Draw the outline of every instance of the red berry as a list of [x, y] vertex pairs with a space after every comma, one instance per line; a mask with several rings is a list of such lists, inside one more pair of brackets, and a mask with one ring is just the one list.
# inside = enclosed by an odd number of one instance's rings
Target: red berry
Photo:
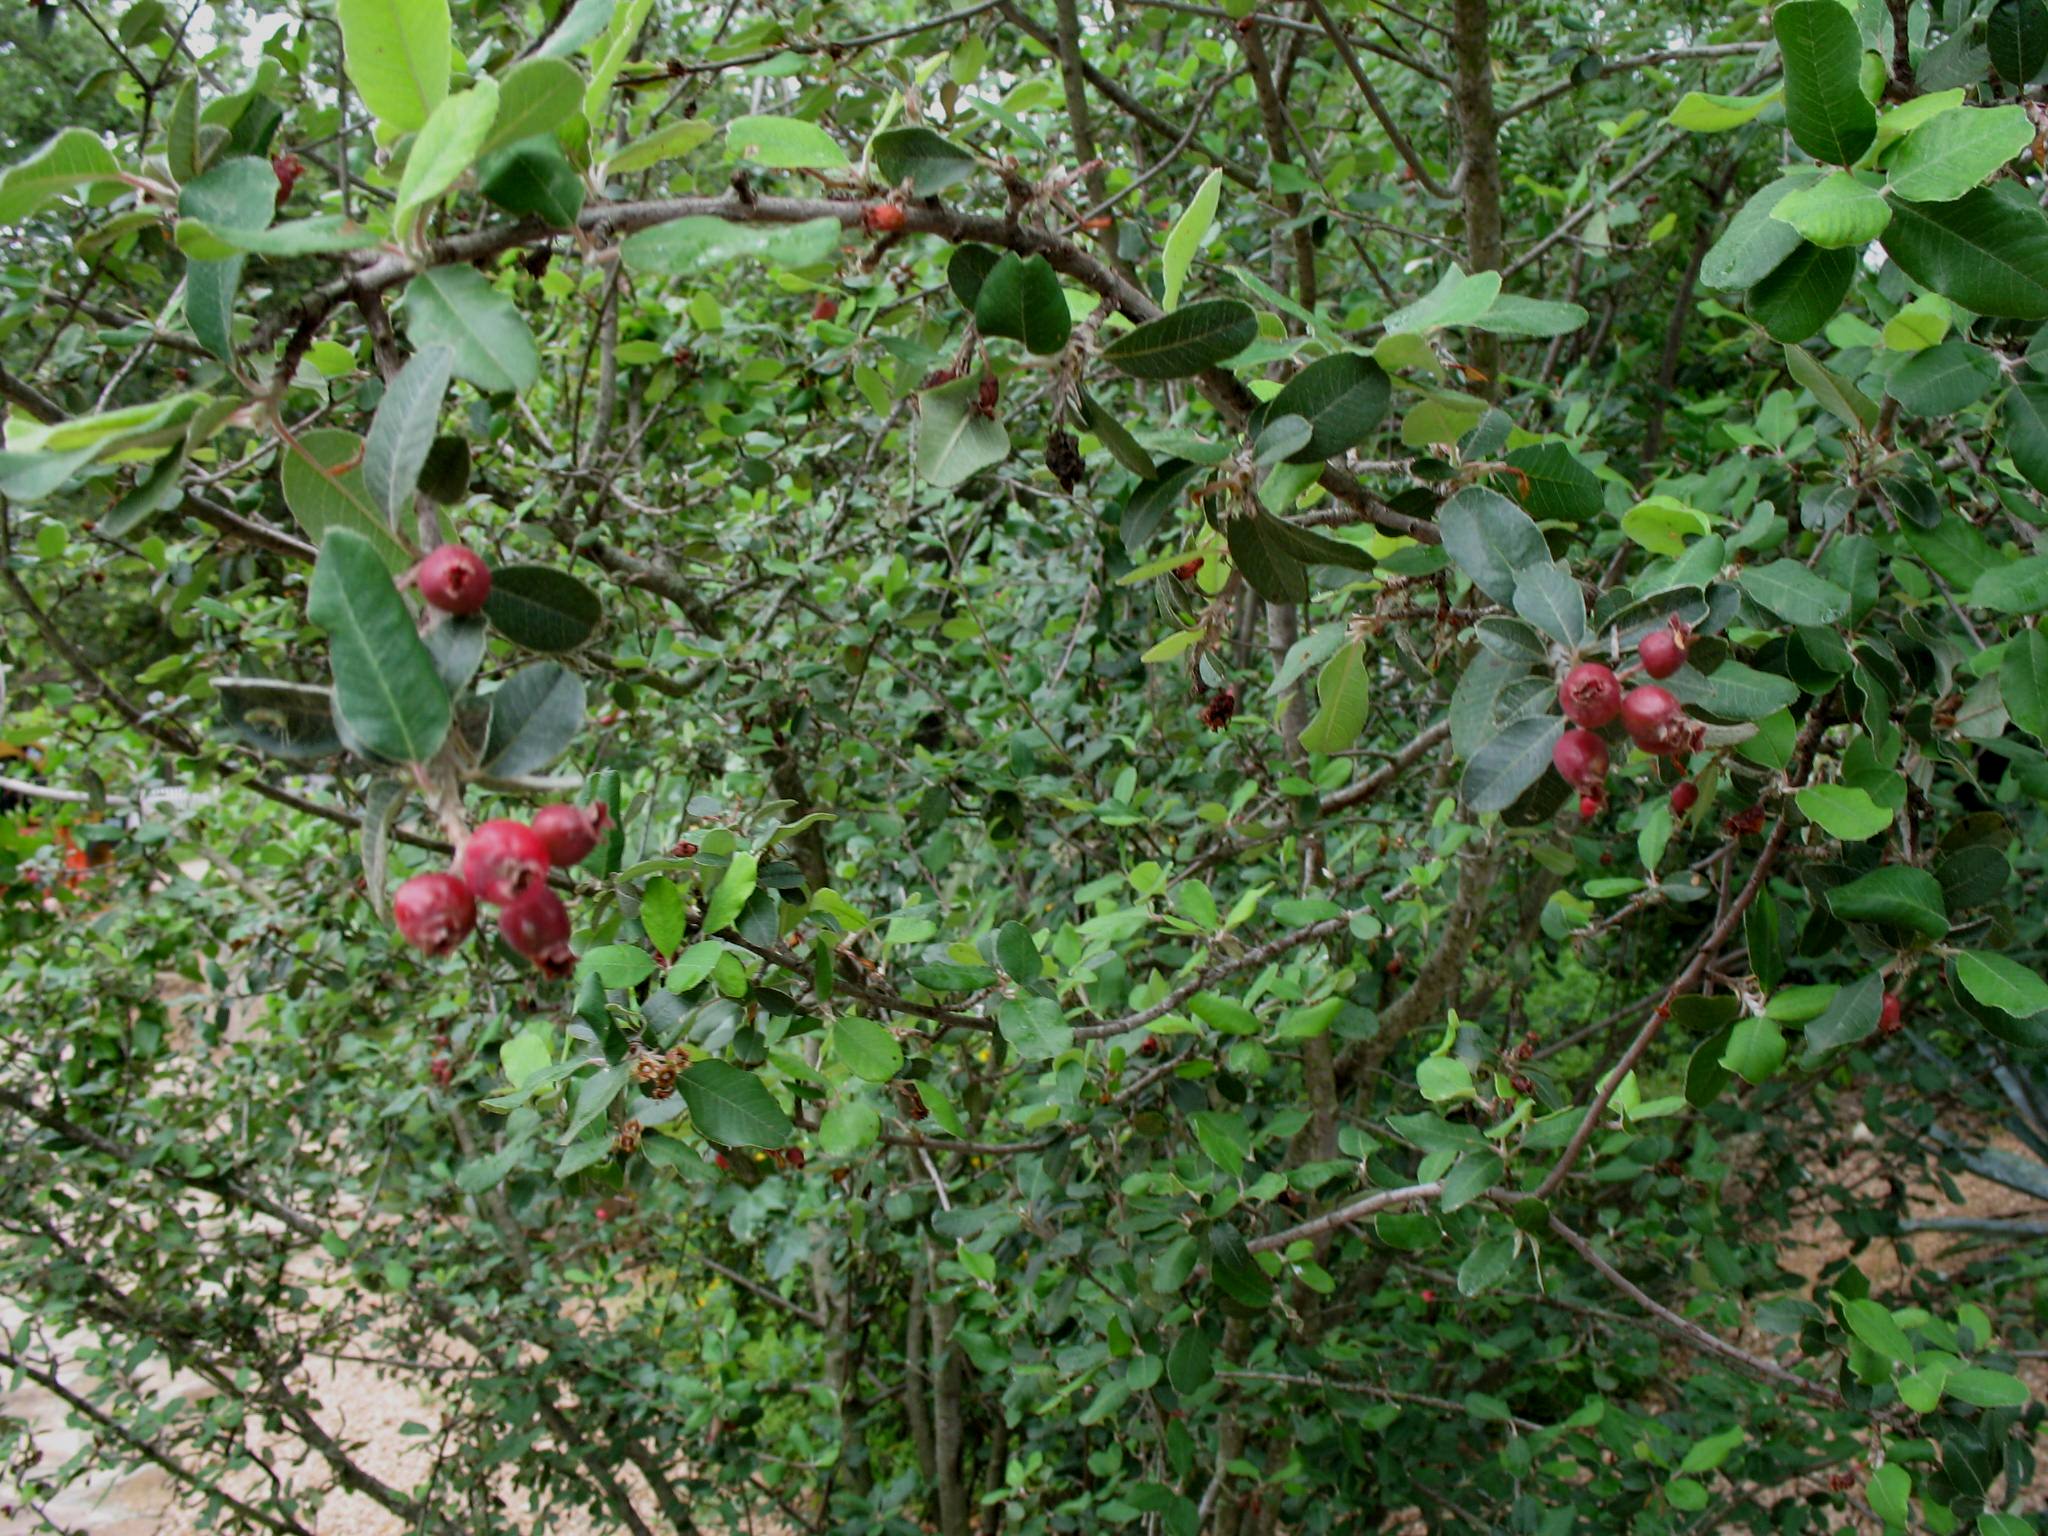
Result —
[[500, 917], [500, 931], [509, 947], [527, 958], [549, 976], [564, 976], [574, 969], [575, 957], [567, 944], [571, 926], [567, 910], [558, 896], [543, 884], [536, 884], [505, 906]]
[[1694, 782], [1687, 780], [1679, 783], [1671, 792], [1669, 800], [1673, 813], [1680, 816], [1687, 814], [1695, 805], [1699, 798], [1699, 790]]
[[1160, 1045], [1156, 1037], [1148, 1034], [1140, 1044], [1139, 1049], [1140, 1054], [1147, 1057], [1154, 1057], [1159, 1053]]
[[1598, 796], [1590, 793], [1581, 796], [1579, 804], [1579, 813], [1582, 821], [1591, 821], [1597, 817], [1601, 808], [1601, 801]]
[[1564, 732], [1553, 748], [1553, 764], [1559, 774], [1569, 783], [1582, 789], [1597, 785], [1607, 777], [1610, 765], [1610, 755], [1606, 743], [1590, 729], [1576, 728]]
[[836, 320], [839, 313], [839, 305], [836, 299], [828, 295], [822, 295], [816, 300], [811, 317], [815, 320], [830, 322]]
[[1612, 670], [1601, 663], [1585, 662], [1574, 668], [1567, 675], [1559, 691], [1560, 705], [1564, 714], [1577, 725], [1595, 730], [1607, 726], [1623, 706], [1620, 685]]
[[579, 863], [590, 854], [613, 824], [608, 806], [602, 800], [588, 807], [562, 803], [543, 807], [533, 818], [531, 826], [545, 846], [549, 860], [556, 868], [569, 868]]
[[1893, 1035], [1903, 1028], [1903, 1009], [1900, 999], [1894, 994], [1888, 992], [1883, 995], [1878, 1029], [1881, 1034], [1887, 1036]]
[[492, 582], [490, 571], [481, 558], [463, 545], [440, 545], [416, 567], [416, 581], [422, 597], [431, 607], [458, 616], [474, 614], [484, 606], [489, 596]]
[[1671, 676], [1681, 669], [1685, 662], [1685, 648], [1676, 635], [1667, 628], [1646, 634], [1639, 643], [1638, 651], [1644, 670], [1653, 678], [1662, 680]]
[[1686, 718], [1676, 697], [1665, 688], [1652, 684], [1631, 689], [1622, 701], [1621, 714], [1625, 730], [1638, 747], [1653, 755], [1673, 755], [1685, 750], [1692, 733], [1691, 724]]
[[806, 1155], [802, 1148], [791, 1148], [783, 1152], [783, 1162], [786, 1167], [799, 1170], [806, 1165]]
[[304, 172], [304, 165], [296, 155], [286, 153], [272, 157], [271, 163], [277, 183], [276, 202], [279, 207], [288, 199], [297, 181]]
[[1205, 704], [1200, 715], [1203, 725], [1212, 730], [1222, 730], [1228, 727], [1239, 705], [1235, 688], [1227, 688], [1212, 695]]
[[444, 956], [462, 942], [475, 927], [476, 907], [471, 888], [451, 872], [433, 872], [416, 875], [405, 881], [394, 895], [391, 908], [394, 921], [405, 941], [430, 956]]
[[872, 232], [889, 234], [899, 232], [905, 227], [907, 217], [902, 205], [885, 202], [869, 205], [863, 211], [863, 224]]
[[527, 890], [543, 885], [550, 861], [548, 847], [539, 834], [523, 823], [505, 819], [488, 820], [477, 828], [463, 851], [463, 873], [472, 891], [484, 901], [496, 905], [508, 904]]
[[1197, 556], [1173, 568], [1175, 577], [1184, 582], [1191, 582], [1195, 580], [1203, 566], [1205, 557]]
[[596, 1208], [594, 1214], [596, 1221], [601, 1224], [608, 1222], [611, 1218], [611, 1212], [607, 1206], [601, 1203]]

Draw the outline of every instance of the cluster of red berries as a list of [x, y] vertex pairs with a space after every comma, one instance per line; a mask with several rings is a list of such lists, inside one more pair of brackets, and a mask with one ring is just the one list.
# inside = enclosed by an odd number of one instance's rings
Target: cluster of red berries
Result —
[[[1604, 807], [1610, 755], [1606, 741], [1597, 733], [1619, 718], [1631, 741], [1652, 756], [1677, 757], [1698, 749], [1702, 728], [1685, 714], [1676, 696], [1653, 682], [1622, 691], [1622, 678], [1639, 669], [1655, 679], [1669, 678], [1684, 665], [1690, 629], [1674, 617], [1668, 629], [1652, 631], [1638, 643], [1639, 666], [1619, 675], [1601, 662], [1582, 662], [1568, 673], [1559, 688], [1560, 708], [1575, 727], [1564, 732], [1553, 749], [1553, 765], [1564, 780], [1580, 791], [1581, 818], [1591, 820]], [[1673, 812], [1683, 815], [1698, 801], [1698, 787], [1688, 780], [1680, 783], [1671, 794]]]
[[506, 944], [549, 976], [565, 976], [573, 970], [576, 958], [569, 947], [570, 919], [562, 900], [546, 885], [549, 868], [570, 868], [588, 856], [612, 825], [609, 808], [602, 801], [589, 807], [560, 803], [543, 807], [529, 824], [507, 819], [488, 820], [476, 828], [461, 851], [461, 875], [441, 870], [411, 877], [398, 888], [392, 903], [394, 921], [405, 941], [429, 956], [445, 956], [470, 935], [476, 925], [478, 900], [501, 908], [499, 927]]

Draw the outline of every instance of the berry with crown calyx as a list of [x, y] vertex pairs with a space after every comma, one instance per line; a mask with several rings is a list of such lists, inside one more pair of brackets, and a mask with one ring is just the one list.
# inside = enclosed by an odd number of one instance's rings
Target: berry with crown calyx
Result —
[[1670, 627], [1654, 630], [1643, 636], [1638, 645], [1638, 654], [1645, 672], [1653, 679], [1663, 680], [1677, 673], [1685, 663], [1690, 630], [1675, 618]]
[[432, 608], [457, 616], [471, 615], [482, 609], [489, 598], [492, 582], [490, 570], [480, 557], [463, 545], [449, 544], [436, 548], [420, 562], [415, 571], [416, 584], [423, 600]]
[[1559, 697], [1562, 713], [1576, 725], [1596, 731], [1610, 723], [1622, 707], [1622, 692], [1618, 679], [1610, 668], [1598, 662], [1584, 662], [1575, 667], [1568, 673], [1560, 687]]
[[1699, 791], [1697, 784], [1690, 780], [1685, 780], [1676, 785], [1670, 793], [1669, 801], [1673, 814], [1681, 816], [1687, 814], [1698, 803]]
[[1898, 1033], [1904, 1026], [1902, 1002], [1897, 995], [1890, 992], [1883, 993], [1878, 1030], [1881, 1035], [1888, 1036]]
[[532, 962], [543, 973], [552, 977], [567, 976], [574, 968], [576, 958], [568, 943], [571, 926], [566, 908], [558, 896], [543, 884], [535, 884], [506, 905], [500, 915], [500, 933], [509, 947]]
[[868, 205], [862, 212], [862, 223], [869, 231], [880, 234], [894, 234], [903, 230], [907, 221], [906, 211], [899, 203], [882, 202]]
[[504, 905], [544, 882], [551, 862], [547, 844], [531, 826], [507, 819], [494, 819], [477, 826], [463, 850], [463, 874], [474, 894], [488, 904]]
[[600, 801], [588, 806], [559, 803], [542, 807], [534, 816], [531, 827], [545, 845], [550, 863], [557, 868], [569, 868], [584, 861], [613, 826], [608, 805]]
[[1697, 732], [1696, 727], [1684, 714], [1677, 698], [1668, 690], [1654, 684], [1632, 688], [1622, 699], [1621, 716], [1624, 728], [1637, 746], [1650, 755], [1671, 756], [1687, 751]]
[[1582, 789], [1590, 789], [1604, 782], [1610, 767], [1610, 755], [1605, 741], [1594, 732], [1583, 727], [1565, 731], [1553, 748], [1553, 764], [1559, 774], [1569, 784]]
[[430, 872], [413, 876], [400, 885], [392, 900], [392, 918], [405, 941], [431, 957], [447, 955], [469, 935], [476, 923], [476, 904], [470, 886], [450, 872]]

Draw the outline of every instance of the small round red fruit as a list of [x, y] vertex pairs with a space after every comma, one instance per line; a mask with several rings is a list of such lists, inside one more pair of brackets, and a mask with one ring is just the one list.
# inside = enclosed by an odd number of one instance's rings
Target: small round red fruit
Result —
[[567, 910], [558, 896], [544, 885], [536, 884], [506, 905], [500, 916], [500, 931], [508, 946], [528, 959], [548, 976], [563, 976], [574, 969], [575, 957], [568, 944], [571, 925]]
[[531, 826], [545, 846], [550, 863], [557, 868], [569, 868], [579, 863], [591, 853], [613, 825], [608, 806], [602, 800], [588, 807], [562, 803], [544, 806], [533, 818]]
[[1594, 794], [1589, 793], [1581, 796], [1579, 803], [1579, 813], [1581, 821], [1591, 821], [1598, 816], [1601, 806], [1600, 798]]
[[1644, 669], [1650, 677], [1660, 680], [1670, 677], [1683, 667], [1686, 657], [1685, 647], [1670, 629], [1659, 629], [1645, 635], [1639, 643], [1638, 653]]
[[417, 586], [424, 601], [438, 610], [459, 616], [474, 614], [484, 606], [490, 594], [492, 581], [490, 570], [479, 556], [461, 544], [439, 546], [420, 563], [416, 572]]
[[875, 233], [892, 234], [903, 230], [908, 219], [903, 207], [895, 203], [884, 202], [870, 205], [863, 210], [862, 219], [866, 228]]
[[830, 322], [837, 319], [839, 312], [839, 302], [827, 294], [818, 298], [812, 311], [811, 318], [819, 321]]
[[484, 901], [496, 905], [505, 905], [529, 890], [543, 885], [550, 863], [549, 850], [541, 836], [526, 824], [504, 818], [484, 822], [475, 830], [463, 852], [463, 873], [471, 890]]
[[1674, 814], [1682, 816], [1691, 811], [1699, 800], [1699, 789], [1693, 781], [1685, 780], [1674, 787], [1670, 795], [1670, 805]]
[[1553, 747], [1553, 763], [1557, 771], [1566, 782], [1579, 788], [1590, 788], [1604, 780], [1610, 769], [1610, 756], [1606, 743], [1591, 730], [1579, 728], [1566, 731]]
[[1897, 995], [1887, 992], [1883, 996], [1878, 1027], [1881, 1034], [1886, 1036], [1893, 1035], [1903, 1028], [1903, 1006]]
[[394, 895], [391, 908], [394, 921], [404, 940], [427, 955], [438, 957], [449, 953], [469, 935], [476, 923], [476, 904], [470, 887], [453, 873], [433, 872], [416, 875], [405, 881]]
[[1622, 707], [1622, 693], [1619, 682], [1611, 669], [1597, 662], [1585, 662], [1572, 669], [1560, 687], [1559, 696], [1562, 712], [1577, 725], [1596, 730], [1610, 723]]
[[1665, 688], [1652, 684], [1631, 689], [1622, 700], [1621, 715], [1624, 728], [1638, 747], [1653, 755], [1673, 755], [1684, 750], [1691, 733], [1677, 698]]

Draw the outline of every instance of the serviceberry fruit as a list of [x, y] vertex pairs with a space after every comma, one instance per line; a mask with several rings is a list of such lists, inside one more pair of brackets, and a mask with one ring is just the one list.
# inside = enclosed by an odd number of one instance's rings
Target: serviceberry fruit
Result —
[[281, 208], [291, 194], [298, 179], [303, 175], [305, 166], [295, 154], [285, 153], [271, 157], [271, 163], [277, 183], [275, 199], [277, 207]]
[[1639, 643], [1638, 652], [1644, 669], [1650, 677], [1661, 680], [1670, 677], [1683, 667], [1686, 657], [1686, 648], [1677, 635], [1667, 628], [1646, 634]]
[[1897, 995], [1887, 992], [1883, 996], [1878, 1027], [1880, 1034], [1886, 1036], [1894, 1035], [1903, 1028], [1903, 1006]]
[[869, 205], [863, 210], [862, 219], [864, 225], [870, 232], [889, 234], [900, 232], [905, 226], [907, 217], [902, 205], [885, 202]]
[[1174, 568], [1173, 575], [1182, 582], [1191, 582], [1196, 579], [1204, 563], [1204, 557], [1196, 556]]
[[506, 905], [500, 916], [500, 931], [508, 946], [534, 963], [543, 973], [553, 977], [567, 975], [575, 966], [575, 956], [567, 944], [571, 926], [567, 910], [558, 896], [543, 884], [535, 884]]
[[1590, 729], [1578, 728], [1565, 731], [1553, 748], [1553, 763], [1557, 771], [1566, 782], [1579, 788], [1590, 788], [1604, 780], [1610, 768], [1610, 755], [1606, 743]]
[[1680, 782], [1671, 792], [1669, 802], [1674, 815], [1684, 816], [1698, 803], [1699, 793], [1697, 785], [1690, 780]]
[[473, 893], [487, 903], [504, 906], [530, 889], [543, 886], [550, 863], [549, 848], [540, 835], [526, 824], [506, 819], [485, 821], [473, 833], [463, 852], [463, 873]]
[[1593, 730], [1600, 729], [1611, 722], [1622, 708], [1622, 694], [1619, 682], [1611, 669], [1598, 662], [1586, 662], [1575, 667], [1567, 675], [1559, 691], [1560, 705], [1564, 714], [1577, 725]]
[[458, 543], [438, 547], [421, 561], [415, 573], [418, 589], [425, 602], [438, 610], [459, 616], [474, 614], [484, 606], [489, 596], [492, 582], [490, 570], [474, 552]]
[[817, 300], [812, 311], [811, 319], [828, 322], [838, 319], [839, 305], [836, 299], [828, 295], [822, 295]]
[[400, 885], [392, 900], [392, 918], [406, 942], [432, 957], [449, 953], [469, 935], [476, 923], [476, 903], [470, 887], [453, 873], [433, 872], [413, 876]]
[[1212, 695], [1205, 704], [1201, 712], [1202, 723], [1211, 730], [1225, 730], [1235, 715], [1238, 705], [1238, 698], [1234, 688], [1227, 688]]
[[1653, 755], [1675, 755], [1685, 750], [1693, 733], [1691, 724], [1684, 715], [1676, 696], [1660, 686], [1650, 684], [1631, 689], [1622, 700], [1621, 713], [1624, 728], [1638, 747]]
[[1582, 821], [1591, 821], [1597, 817], [1601, 808], [1600, 798], [1596, 794], [1588, 793], [1581, 796], [1579, 803], [1579, 814]]
[[561, 803], [544, 806], [534, 816], [531, 826], [545, 846], [550, 863], [557, 868], [569, 868], [579, 863], [591, 853], [613, 825], [608, 805], [600, 801], [588, 806]]

